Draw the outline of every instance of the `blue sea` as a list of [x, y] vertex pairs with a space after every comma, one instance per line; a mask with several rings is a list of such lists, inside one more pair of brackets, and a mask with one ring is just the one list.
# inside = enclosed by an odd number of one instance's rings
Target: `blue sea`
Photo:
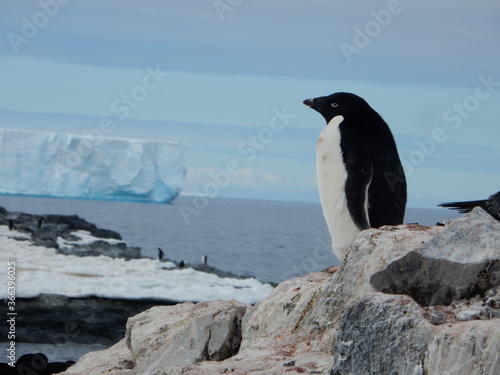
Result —
[[[193, 264], [200, 263], [202, 256], [208, 256], [208, 264], [221, 270], [241, 275], [253, 276], [262, 281], [278, 283], [287, 279], [323, 269], [329, 266], [340, 264], [331, 251], [329, 236], [319, 203], [312, 203], [181, 196], [170, 205], [30, 197], [10, 196], [0, 196], [0, 205], [8, 210], [36, 214], [55, 214], [78, 215], [102, 228], [118, 231], [129, 245], [141, 247], [143, 256], [155, 258], [160, 247], [164, 252], [166, 258]], [[456, 213], [443, 209], [416, 209], [408, 208], [405, 222], [435, 225], [438, 221], [459, 217]]]

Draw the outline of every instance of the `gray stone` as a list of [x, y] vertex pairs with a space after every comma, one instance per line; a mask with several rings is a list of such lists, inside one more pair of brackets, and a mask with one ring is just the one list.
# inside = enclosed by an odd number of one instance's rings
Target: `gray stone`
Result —
[[323, 272], [308, 275], [301, 278], [292, 279], [284, 282], [274, 289], [270, 296], [250, 309], [243, 319], [243, 335], [245, 339], [242, 344], [242, 349], [250, 349], [272, 347], [278, 346], [287, 350], [296, 351], [306, 347], [309, 352], [310, 348], [306, 345], [317, 339], [318, 332], [312, 329], [302, 336], [298, 344], [296, 331], [301, 325], [305, 316], [313, 307], [321, 291], [329, 285], [331, 281], [332, 274]]
[[442, 312], [437, 310], [433, 310], [431, 314], [430, 321], [433, 324], [438, 325], [443, 324], [446, 320], [446, 314]]
[[133, 361], [131, 361], [130, 352], [126, 344], [125, 339], [123, 339], [108, 349], [101, 351], [89, 353], [85, 355], [74, 365], [61, 374], [70, 375], [102, 375], [106, 374], [113, 375], [135, 375], [135, 365]]
[[489, 306], [485, 306], [481, 311], [479, 317], [479, 318], [483, 320], [496, 319], [500, 318], [500, 309], [496, 308], [493, 308]]
[[195, 304], [191, 303], [185, 303], [170, 307], [155, 307], [128, 320], [127, 325], [126, 343], [132, 354], [138, 373], [145, 373], [178, 366], [184, 366], [203, 361], [220, 361], [232, 356], [238, 352], [241, 341], [241, 320], [249, 305], [234, 301], [212, 301]]
[[428, 342], [433, 331], [423, 317], [420, 307], [408, 297], [390, 296], [373, 294], [359, 300], [346, 308], [339, 323], [336, 344], [333, 349], [334, 357], [330, 375], [357, 374], [369, 375], [390, 374], [412, 374], [417, 367], [423, 362]]
[[480, 314], [481, 314], [482, 309], [476, 307], [474, 308], [470, 308], [466, 310], [462, 311], [457, 314], [457, 320], [460, 321], [469, 321], [473, 320], [478, 319]]
[[500, 223], [493, 218], [480, 208], [475, 208], [471, 213], [450, 223], [443, 232], [400, 258], [390, 263], [387, 267], [371, 276], [370, 281], [375, 290], [395, 294], [406, 294], [411, 296], [423, 306], [436, 305], [448, 305], [456, 299], [469, 298], [482, 294], [487, 290], [500, 284]]
[[499, 373], [500, 365], [500, 324], [499, 320], [462, 322], [448, 325], [447, 323], [438, 327], [428, 344], [427, 352], [424, 359], [426, 374], [431, 375], [449, 375], [472, 374], [495, 375]]

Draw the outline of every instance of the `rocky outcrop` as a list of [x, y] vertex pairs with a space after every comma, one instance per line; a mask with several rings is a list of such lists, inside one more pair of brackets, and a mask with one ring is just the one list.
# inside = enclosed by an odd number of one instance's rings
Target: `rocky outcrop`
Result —
[[[372, 275], [370, 282], [375, 290], [394, 294], [406, 294], [411, 296], [422, 305], [449, 305], [455, 300], [463, 298], [468, 299], [481, 294], [498, 284], [500, 280], [500, 231], [496, 230], [499, 223], [480, 209], [474, 211], [466, 217], [450, 223], [446, 229], [424, 244], [392, 263], [385, 269]], [[467, 223], [476, 223], [473, 225], [463, 225]]]
[[[233, 356], [238, 352], [241, 342], [241, 319], [249, 306], [235, 301], [215, 301], [195, 304], [191, 303], [184, 303], [173, 309], [157, 307], [130, 319], [127, 324], [126, 344], [133, 354], [136, 372], [144, 374], [153, 372], [158, 368], [180, 367], [204, 361], [221, 361]], [[156, 336], [158, 332], [164, 333]]]
[[[19, 232], [24, 233], [30, 236], [30, 240], [34, 245], [54, 248], [65, 255], [88, 256], [98, 256], [103, 255], [115, 258], [136, 259], [141, 258], [140, 248], [136, 247], [128, 247], [126, 243], [122, 241], [120, 234], [111, 230], [98, 228], [95, 224], [90, 223], [76, 215], [38, 215], [16, 212], [9, 212], [0, 206], [0, 225], [5, 225]], [[93, 237], [92, 241], [82, 241], [77, 232], [82, 232], [86, 235]]]
[[357, 237], [340, 269], [308, 275], [281, 283], [269, 297], [251, 307], [232, 301], [214, 301], [201, 304], [186, 304], [151, 309], [128, 320], [126, 337], [109, 350], [87, 354], [64, 374], [121, 374], [125, 375], [166, 374], [316, 374], [345, 375], [394, 374], [405, 375], [479, 374], [490, 375], [497, 374], [500, 368], [500, 281], [496, 266], [500, 261], [500, 223], [480, 209], [475, 209], [472, 213], [443, 226], [429, 227], [406, 225], [366, 230]]

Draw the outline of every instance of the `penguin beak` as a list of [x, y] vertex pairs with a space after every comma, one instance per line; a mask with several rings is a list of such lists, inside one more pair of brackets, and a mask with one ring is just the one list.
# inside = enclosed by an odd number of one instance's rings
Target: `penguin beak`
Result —
[[314, 99], [307, 99], [303, 101], [303, 105], [304, 104], [309, 107], [311, 108], [313, 107], [315, 103], [314, 104]]

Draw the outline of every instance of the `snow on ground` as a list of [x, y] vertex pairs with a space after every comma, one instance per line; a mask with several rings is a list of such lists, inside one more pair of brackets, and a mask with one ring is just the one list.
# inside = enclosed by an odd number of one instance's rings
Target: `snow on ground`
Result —
[[57, 242], [60, 248], [65, 249], [70, 249], [74, 247], [74, 245], [89, 245], [96, 241], [104, 241], [114, 245], [122, 243], [126, 243], [122, 240], [110, 239], [105, 239], [97, 238], [91, 235], [89, 231], [78, 230], [70, 233], [80, 240], [73, 241], [69, 241], [64, 239], [60, 237], [57, 238]]
[[[174, 264], [145, 258], [132, 260], [114, 259], [105, 256], [95, 257], [81, 257], [57, 254], [55, 249], [35, 246], [30, 242], [16, 239], [27, 238], [21, 233], [11, 232], [4, 226], [0, 226], [0, 262], [4, 271], [0, 278], [5, 278], [4, 285], [7, 281], [7, 262], [16, 261], [16, 297], [33, 297], [43, 293], [59, 294], [74, 297], [97, 296], [97, 297], [135, 299], [146, 298], [180, 301], [201, 301], [221, 299], [235, 299], [245, 303], [253, 303], [268, 296], [272, 289], [271, 285], [262, 283], [255, 279], [243, 279], [221, 278], [213, 274], [206, 273], [187, 268], [177, 269]], [[7, 289], [3, 287], [0, 291], [0, 298], [4, 300], [7, 296]]]
[[[0, 225], [0, 237], [6, 237], [18, 239], [24, 239], [28, 240], [32, 237], [26, 233], [19, 232], [15, 230], [10, 231], [8, 227], [4, 225]], [[0, 246], [0, 252], [2, 248]]]

